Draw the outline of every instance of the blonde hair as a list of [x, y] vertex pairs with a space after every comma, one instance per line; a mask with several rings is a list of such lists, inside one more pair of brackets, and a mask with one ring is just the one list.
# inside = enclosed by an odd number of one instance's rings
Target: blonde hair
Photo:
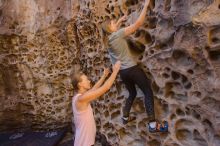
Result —
[[106, 21], [102, 23], [102, 30], [106, 33], [108, 34], [111, 33], [110, 25], [111, 21], [109, 18], [107, 21], [106, 19]]
[[79, 90], [78, 83], [81, 82], [81, 76], [85, 74], [78, 69], [77, 71], [72, 71], [70, 75], [71, 83], [73, 87], [74, 90], [78, 91]]

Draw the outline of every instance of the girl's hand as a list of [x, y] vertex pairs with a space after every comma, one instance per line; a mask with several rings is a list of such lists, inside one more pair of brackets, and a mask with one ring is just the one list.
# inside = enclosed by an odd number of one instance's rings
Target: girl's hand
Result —
[[127, 17], [127, 15], [125, 15], [121, 17], [116, 23], [117, 27], [120, 27], [121, 23], [125, 21], [126, 21]]
[[113, 68], [113, 72], [118, 72], [120, 68], [121, 64], [120, 60], [119, 62], [118, 60], [113, 66], [112, 70]]
[[151, 0], [145, 0], [145, 5], [149, 5], [150, 1]]
[[127, 15], [124, 15], [124, 16], [120, 18], [121, 22], [123, 22], [123, 21], [127, 20]]
[[110, 71], [108, 68], [104, 68], [103, 76], [104, 75], [106, 77], [109, 75]]

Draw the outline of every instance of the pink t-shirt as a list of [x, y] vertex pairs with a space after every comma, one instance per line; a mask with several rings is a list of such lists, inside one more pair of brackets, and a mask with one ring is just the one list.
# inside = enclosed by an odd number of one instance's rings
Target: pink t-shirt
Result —
[[74, 96], [72, 100], [72, 107], [74, 118], [74, 122], [76, 130], [75, 131], [75, 137], [74, 146], [90, 146], [95, 144], [96, 126], [94, 117], [92, 109], [90, 103], [88, 106], [86, 110], [82, 111], [78, 111], [76, 107], [76, 102], [80, 96], [82, 94], [78, 94]]

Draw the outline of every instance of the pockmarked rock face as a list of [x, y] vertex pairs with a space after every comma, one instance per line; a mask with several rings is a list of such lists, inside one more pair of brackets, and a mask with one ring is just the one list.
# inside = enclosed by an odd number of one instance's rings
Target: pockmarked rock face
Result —
[[[143, 95], [138, 88], [138, 94], [131, 111], [131, 116], [136, 116], [136, 120], [126, 125], [122, 124], [121, 119], [123, 106], [128, 93], [119, 76], [110, 90], [98, 100], [92, 103], [96, 120], [98, 131], [105, 135], [110, 145], [129, 146], [209, 146], [218, 146], [220, 142], [220, 40], [220, 0], [151, 0], [144, 25], [135, 32], [131, 37], [145, 46], [145, 52], [134, 56], [151, 80], [155, 99], [155, 106], [156, 118], [160, 120], [167, 120], [169, 124], [169, 132], [165, 134], [149, 134], [147, 127], [148, 118], [143, 105]], [[145, 1], [131, 0], [68, 0], [64, 1], [42, 0], [37, 1], [33, 0], [0, 0], [0, 120], [0, 130], [4, 131], [21, 128], [35, 128], [46, 129], [63, 127], [71, 123], [72, 114], [71, 109], [71, 100], [74, 93], [69, 76], [71, 72], [75, 70], [75, 66], [79, 66], [95, 83], [101, 75], [104, 67], [112, 67], [107, 52], [108, 45], [105, 34], [101, 30], [102, 23], [108, 19], [118, 18], [124, 15], [128, 15], [128, 20], [121, 25], [126, 26], [135, 22]]]

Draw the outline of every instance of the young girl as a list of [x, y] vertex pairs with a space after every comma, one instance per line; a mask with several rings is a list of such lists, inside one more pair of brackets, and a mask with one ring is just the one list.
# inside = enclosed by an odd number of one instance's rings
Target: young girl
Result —
[[[75, 133], [75, 135], [74, 146], [90, 146], [94, 145], [95, 141], [96, 129], [95, 118], [94, 120], [93, 112], [91, 107], [90, 102], [98, 98], [108, 91], [111, 87], [115, 79], [120, 68], [120, 61], [118, 61], [114, 64], [113, 69], [111, 76], [105, 81], [106, 76], [107, 77], [109, 73], [110, 72], [106, 69], [105, 68], [104, 73], [100, 80], [91, 88], [90, 80], [88, 79], [86, 75], [82, 73], [78, 73], [71, 76], [71, 78], [74, 89], [78, 93], [73, 97], [72, 104], [73, 111], [74, 117], [74, 123], [76, 128]], [[104, 80], [105, 82], [105, 83], [103, 85]]]
[[117, 21], [113, 20], [109, 20], [104, 23], [103, 28], [106, 33], [109, 34], [108, 39], [108, 44], [112, 47], [108, 49], [109, 56], [113, 64], [116, 60], [120, 60], [121, 62], [120, 72], [120, 76], [127, 89], [129, 93], [129, 96], [126, 101], [125, 105], [123, 109], [123, 115], [122, 120], [124, 124], [128, 124], [127, 123], [133, 119], [129, 115], [131, 108], [137, 93], [135, 85], [136, 85], [143, 91], [145, 98], [145, 102], [144, 100], [146, 110], [149, 119], [148, 128], [150, 132], [168, 132], [168, 124], [165, 120], [162, 123], [158, 122], [155, 118], [153, 93], [151, 87], [150, 82], [143, 70], [138, 66], [136, 61], [133, 57], [132, 51], [130, 52], [127, 41], [126, 42], [126, 37], [132, 34], [139, 28], [144, 24], [147, 9], [150, 3], [150, 0], [145, 0], [144, 7], [140, 15], [136, 21], [132, 24], [123, 28], [120, 28], [121, 23], [126, 20], [125, 16], [121, 18]]

